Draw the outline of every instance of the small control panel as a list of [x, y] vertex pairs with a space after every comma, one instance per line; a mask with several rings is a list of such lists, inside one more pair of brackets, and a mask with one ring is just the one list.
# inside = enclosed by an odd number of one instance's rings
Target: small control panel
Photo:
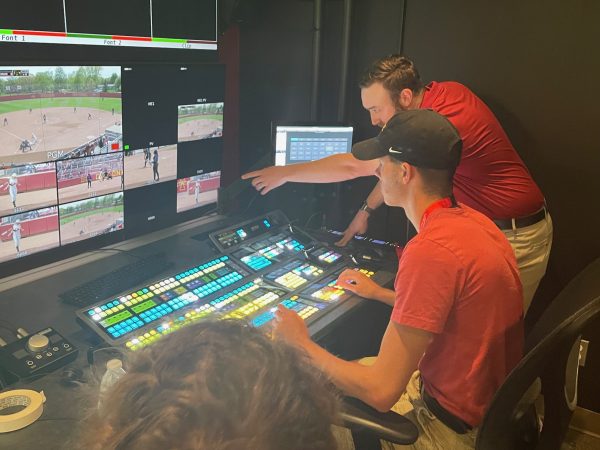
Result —
[[211, 238], [217, 247], [222, 251], [223, 251], [238, 245], [245, 241], [268, 233], [274, 225], [278, 225], [276, 217], [265, 216], [235, 226], [218, 232], [212, 235]]
[[[353, 294], [345, 290], [336, 284], [340, 272], [335, 273], [316, 282], [300, 293], [306, 297], [318, 301], [329, 303], [339, 301], [348, 297]], [[355, 268], [368, 277], [372, 277], [375, 273], [367, 269], [363, 269]]]
[[249, 245], [245, 245], [241, 248], [233, 253], [232, 256], [236, 257], [252, 270], [257, 272], [277, 262], [283, 261], [293, 254], [305, 251], [305, 245], [296, 239], [281, 233], [279, 233], [268, 238], [260, 240]]
[[[326, 305], [320, 303], [309, 301], [305, 299], [300, 299], [296, 294], [284, 300], [280, 304], [298, 313], [300, 317], [306, 320], [315, 316], [316, 314], [325, 309]], [[265, 311], [261, 311], [251, 319], [252, 326], [260, 327], [269, 323], [274, 319], [277, 307], [275, 306]]]
[[0, 367], [6, 372], [12, 373], [20, 378], [29, 377], [38, 374], [51, 372], [73, 361], [77, 356], [78, 350], [74, 345], [52, 328], [46, 328], [35, 333], [24, 337], [3, 347], [0, 347]]
[[292, 291], [307, 283], [320, 277], [324, 273], [323, 269], [304, 261], [295, 259], [271, 272], [267, 273], [265, 276], [266, 279], [276, 284]]

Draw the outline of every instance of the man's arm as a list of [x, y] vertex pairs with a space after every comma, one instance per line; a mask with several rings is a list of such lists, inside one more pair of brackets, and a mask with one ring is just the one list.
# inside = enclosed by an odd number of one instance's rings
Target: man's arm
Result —
[[327, 183], [343, 181], [363, 176], [374, 175], [378, 165], [378, 161], [361, 161], [355, 158], [350, 154], [337, 154], [316, 161], [286, 166], [272, 166], [242, 175], [242, 179], [252, 179], [252, 185], [263, 195], [288, 182], [319, 183]]
[[[368, 228], [368, 220], [371, 214], [365, 210], [359, 209], [351, 222], [345, 231], [341, 239], [335, 244], [338, 246], [345, 246], [356, 234], [364, 234]], [[376, 209], [383, 204], [383, 194], [382, 194], [380, 182], [378, 182], [365, 201], [367, 206], [371, 209]]]
[[356, 362], [345, 361], [329, 353], [311, 340], [303, 320], [296, 313], [279, 306], [277, 316], [276, 335], [305, 350], [316, 365], [329, 375], [335, 384], [348, 395], [358, 398], [381, 412], [388, 411], [399, 399], [433, 336], [431, 333], [411, 327], [389, 323], [381, 344], [380, 351], [373, 366], [364, 366]]

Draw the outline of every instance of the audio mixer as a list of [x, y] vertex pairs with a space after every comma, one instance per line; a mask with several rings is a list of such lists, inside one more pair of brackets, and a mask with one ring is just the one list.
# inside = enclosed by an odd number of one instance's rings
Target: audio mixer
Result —
[[[77, 315], [84, 325], [102, 337], [111, 346], [123, 346], [135, 350], [158, 340], [164, 335], [204, 318], [244, 319], [258, 328], [272, 321], [278, 303], [293, 310], [306, 320], [309, 328], [320, 321], [324, 327], [328, 322], [328, 317], [337, 317], [362, 301], [335, 285], [338, 275], [346, 268], [358, 270], [382, 284], [391, 281], [393, 273], [356, 266], [343, 250], [331, 248], [313, 238], [310, 234], [293, 229], [281, 212], [274, 212], [240, 224], [210, 233], [209, 238], [215, 251], [213, 257], [146, 285], [129, 290], [120, 295], [79, 310]], [[331, 314], [336, 308], [345, 310]]]

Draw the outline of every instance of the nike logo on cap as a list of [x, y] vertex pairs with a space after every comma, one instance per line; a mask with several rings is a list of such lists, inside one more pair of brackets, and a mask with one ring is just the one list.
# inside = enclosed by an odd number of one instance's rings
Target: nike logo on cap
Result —
[[402, 151], [398, 151], [394, 150], [391, 146], [388, 150], [389, 154], [390, 153], [402, 154], [403, 153]]

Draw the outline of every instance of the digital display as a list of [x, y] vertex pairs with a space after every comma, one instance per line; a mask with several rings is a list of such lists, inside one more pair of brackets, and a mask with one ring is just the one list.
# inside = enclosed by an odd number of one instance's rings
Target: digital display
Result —
[[124, 178], [125, 189], [130, 189], [147, 185], [164, 182], [176, 179], [177, 173], [177, 144], [171, 145], [152, 147], [149, 146], [143, 149], [125, 151], [124, 166], [125, 180]]
[[[224, 67], [217, 64], [144, 64], [116, 66], [86, 65], [0, 66], [0, 223], [13, 224], [19, 214], [54, 207], [53, 227], [60, 238], [43, 239], [41, 244], [29, 245], [42, 234], [36, 225], [30, 234], [30, 215], [22, 217], [19, 252], [13, 244], [12, 233], [5, 233], [4, 244], [10, 244], [0, 261], [27, 256], [47, 249], [106, 235], [112, 236], [92, 242], [108, 243], [152, 231], [181, 221], [175, 213], [197, 209], [200, 215], [204, 206], [216, 203], [221, 171], [224, 98]], [[35, 266], [40, 259], [33, 258], [19, 266], [10, 266], [5, 273]], [[43, 232], [54, 233], [49, 227]], [[184, 133], [179, 143], [179, 132]]]
[[59, 207], [60, 219], [60, 233], [62, 245], [83, 240], [103, 234], [109, 233], [120, 230], [124, 228], [123, 192], [117, 193], [60, 205]]
[[217, 50], [217, 0], [179, 0], [175, 3], [165, 0], [105, 0], [101, 2], [93, 2], [82, 0], [33, 0], [27, 3], [15, 2], [5, 8], [0, 18], [0, 43], [39, 43], [89, 45], [112, 47], [138, 47], [213, 50]]
[[41, 163], [2, 169], [0, 169], [0, 217], [20, 212], [23, 212], [48, 206], [52, 206], [57, 204], [56, 177], [56, 168], [54, 163]]
[[59, 203], [65, 203], [116, 192], [123, 190], [123, 152], [117, 152], [108, 154], [57, 161], [56, 168]]
[[217, 191], [220, 186], [220, 181], [221, 175], [220, 171], [216, 171], [177, 180], [177, 211], [178, 213], [217, 202]]
[[350, 153], [351, 152], [353, 128], [340, 126], [322, 126], [318, 125], [306, 126], [278, 125], [275, 129], [275, 166], [281, 166], [317, 160], [336, 154]]
[[0, 262], [18, 258], [56, 247], [59, 245], [59, 234], [58, 211], [57, 205], [47, 208], [43, 208], [0, 218]]
[[[114, 66], [33, 66], [27, 68], [28, 76], [16, 76], [12, 75], [0, 77], [0, 165], [10, 166], [35, 163], [103, 153], [120, 149], [121, 134], [115, 131], [122, 121], [121, 68]], [[16, 69], [0, 67], [3, 72], [14, 73]]]
[[224, 102], [218, 103], [204, 103], [178, 106], [178, 142], [208, 139], [223, 136], [223, 112]]

